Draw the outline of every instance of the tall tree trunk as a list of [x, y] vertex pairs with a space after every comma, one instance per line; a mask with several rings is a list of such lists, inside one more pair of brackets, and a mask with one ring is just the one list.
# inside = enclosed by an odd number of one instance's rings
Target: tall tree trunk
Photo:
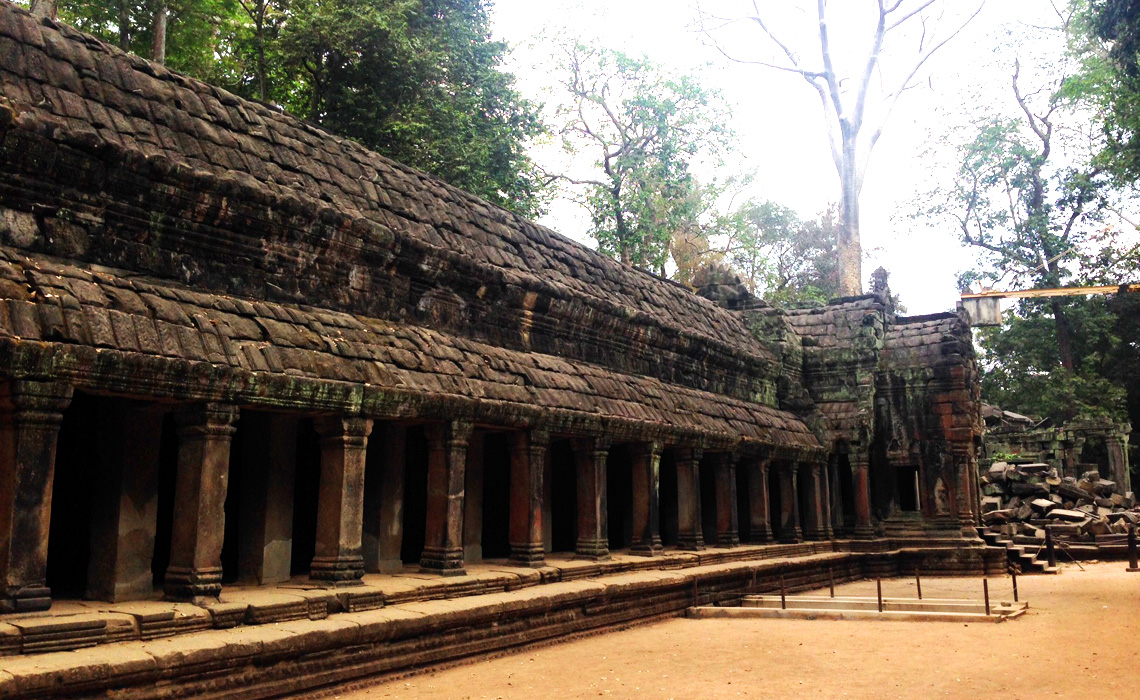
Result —
[[1060, 301], [1052, 300], [1051, 307], [1053, 312], [1059, 352], [1062, 366], [1071, 372], [1075, 372], [1079, 369], [1072, 347], [1072, 330]]
[[857, 171], [855, 142], [854, 137], [843, 137], [841, 168], [839, 173], [841, 189], [840, 220], [837, 245], [839, 268], [839, 291], [842, 296], [853, 296], [862, 294], [861, 254], [858, 175]]
[[46, 18], [54, 20], [57, 18], [57, 0], [32, 0], [30, 10], [33, 16], [39, 18]]
[[268, 102], [265, 58], [264, 35], [264, 25], [263, 21], [259, 21], [257, 28], [257, 40], [258, 66], [257, 71], [259, 98], [264, 102]]
[[166, 48], [166, 35], [167, 29], [168, 7], [164, 2], [157, 7], [154, 15], [153, 24], [152, 61], [161, 64], [165, 64]]
[[129, 52], [131, 49], [131, 27], [130, 6], [126, 0], [120, 0], [118, 8], [119, 36], [119, 48]]

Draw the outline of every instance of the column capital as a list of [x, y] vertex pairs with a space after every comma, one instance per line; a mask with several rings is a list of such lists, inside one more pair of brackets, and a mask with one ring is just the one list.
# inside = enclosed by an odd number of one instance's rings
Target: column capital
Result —
[[630, 445], [631, 452], [635, 455], [642, 455], [650, 457], [659, 457], [663, 451], [664, 447], [663, 442], [659, 440], [648, 440], [650, 441], [635, 442]]
[[181, 436], [227, 437], [232, 435], [236, 429], [234, 425], [239, 416], [239, 410], [236, 405], [211, 402], [184, 407], [175, 413], [175, 417], [178, 428], [177, 432]]
[[704, 446], [699, 444], [697, 445], [686, 445], [678, 446], [675, 450], [678, 460], [685, 460], [700, 461], [704, 455]]
[[373, 427], [373, 419], [356, 416], [321, 416], [314, 419], [313, 423], [315, 429], [322, 440], [348, 438], [366, 438], [371, 434]]
[[599, 453], [608, 454], [611, 446], [611, 439], [607, 436], [597, 436], [593, 437], [576, 438], [572, 442], [574, 451], [586, 453]]
[[70, 404], [73, 394], [73, 385], [58, 381], [14, 380], [0, 385], [0, 410], [11, 412], [15, 421], [24, 425], [42, 422], [52, 426], [59, 423], [63, 412]]

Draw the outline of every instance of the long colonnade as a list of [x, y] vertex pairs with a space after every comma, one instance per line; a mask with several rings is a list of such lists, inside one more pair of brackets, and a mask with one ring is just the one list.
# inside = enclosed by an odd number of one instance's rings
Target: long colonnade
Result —
[[[356, 416], [300, 415], [218, 403], [170, 404], [107, 397], [76, 391], [65, 383], [20, 380], [3, 385], [0, 478], [13, 485], [0, 500], [0, 566], [5, 587], [0, 609], [7, 612], [48, 609], [54, 587], [67, 596], [116, 601], [151, 597], [157, 582], [168, 599], [194, 601], [219, 597], [224, 582], [269, 585], [307, 575], [309, 584], [335, 587], [359, 584], [365, 572], [399, 572], [418, 564], [419, 571], [445, 575], [463, 575], [467, 563], [504, 558], [515, 566], [542, 567], [550, 551], [571, 551], [578, 559], [605, 560], [615, 551], [658, 557], [666, 546], [688, 551], [740, 545], [742, 528], [749, 543], [832, 539], [843, 523], [833, 521], [831, 488], [840, 483], [826, 461], [767, 446], [714, 450], [662, 438], [615, 441], [605, 436], [562, 435], [543, 428], [513, 429], [466, 420], [398, 421]], [[855, 532], [871, 532], [866, 492], [855, 495]], [[852, 483], [863, 484], [856, 464]]]

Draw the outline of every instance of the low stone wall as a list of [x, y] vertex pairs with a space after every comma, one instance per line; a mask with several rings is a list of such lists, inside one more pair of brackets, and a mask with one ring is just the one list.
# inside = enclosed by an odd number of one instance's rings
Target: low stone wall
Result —
[[794, 559], [733, 562], [675, 571], [646, 571], [592, 579], [565, 581], [513, 591], [455, 599], [410, 602], [369, 611], [336, 615], [323, 620], [300, 620], [278, 624], [232, 628], [146, 642], [135, 642], [8, 660], [0, 671], [0, 699], [112, 697], [123, 700], [190, 698], [264, 699], [410, 670], [524, 646], [682, 614], [694, 603], [722, 602], [736, 595], [779, 591], [781, 577], [789, 593], [823, 587], [831, 576], [838, 583], [864, 578], [910, 575], [917, 566], [926, 575], [999, 575], [1004, 573], [1004, 551], [984, 548], [924, 548], [877, 552], [833, 552]]

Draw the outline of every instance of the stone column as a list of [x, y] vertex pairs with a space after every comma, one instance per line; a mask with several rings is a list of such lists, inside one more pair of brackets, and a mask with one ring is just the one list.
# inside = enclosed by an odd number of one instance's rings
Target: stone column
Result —
[[0, 529], [0, 613], [45, 610], [51, 606], [50, 591], [46, 585], [47, 554], [51, 511], [51, 500], [58, 432], [63, 412], [70, 402], [73, 388], [63, 383], [14, 380], [0, 390]]
[[541, 429], [512, 434], [511, 457], [509, 532], [510, 553], [509, 558], [512, 562], [535, 568], [545, 566], [545, 555], [543, 537], [543, 479], [549, 443], [549, 434]]
[[90, 540], [86, 598], [113, 602], [150, 597], [153, 591], [152, 567], [158, 506], [158, 466], [163, 418], [161, 409], [140, 406], [136, 403], [108, 400], [98, 417], [99, 433], [94, 456], [97, 461], [97, 472], [92, 486]]
[[659, 507], [661, 442], [656, 441], [632, 445], [631, 453], [632, 458], [633, 522], [633, 542], [631, 548], [631, 554], [643, 556], [654, 556], [662, 554], [663, 548], [660, 536]]
[[382, 455], [382, 462], [375, 477], [370, 473], [365, 480], [364, 520], [363, 529], [363, 551], [365, 568], [368, 572], [391, 573], [402, 571], [401, 551], [404, 531], [404, 494], [407, 427], [394, 423], [384, 423], [379, 434], [374, 435], [369, 452]]
[[703, 454], [702, 447], [678, 448], [676, 461], [678, 488], [678, 547], [683, 550], [697, 551], [705, 548], [702, 530], [700, 480], [700, 464]]
[[780, 479], [781, 522], [780, 535], [780, 542], [793, 543], [802, 541], [803, 535], [800, 524], [800, 518], [798, 492], [798, 472], [800, 465], [795, 461], [783, 462], [778, 472]]
[[227, 491], [231, 440], [239, 409], [227, 404], [207, 403], [183, 410], [177, 414], [179, 443], [170, 562], [165, 575], [165, 592], [168, 599], [183, 600], [215, 599], [220, 595], [222, 574], [221, 553], [224, 535], [224, 504]]
[[820, 462], [812, 462], [807, 464], [809, 488], [807, 493], [809, 508], [804, 519], [804, 536], [810, 540], [819, 540], [826, 539], [825, 516], [825, 505], [823, 499], [822, 470]]
[[474, 431], [469, 440], [465, 470], [464, 521], [464, 559], [466, 563], [481, 562], [483, 558], [482, 537], [484, 473], [484, 432]]
[[764, 543], [771, 542], [773, 537], [769, 504], [769, 490], [768, 485], [770, 458], [766, 455], [752, 459], [748, 464], [748, 478], [750, 514], [750, 530], [753, 541]]
[[869, 456], [863, 452], [852, 452], [849, 456], [853, 480], [855, 511], [855, 525], [853, 535], [857, 538], [872, 538], [874, 534], [871, 516], [871, 506], [869, 464]]
[[313, 422], [320, 437], [321, 468], [318, 504], [315, 555], [310, 568], [310, 579], [331, 586], [359, 585], [364, 572], [362, 541], [364, 503], [364, 484], [367, 444], [373, 425], [373, 420], [360, 417], [320, 417]]
[[262, 585], [289, 581], [291, 573], [294, 482], [296, 464], [298, 417], [286, 414], [250, 413], [242, 418], [241, 499], [239, 511], [238, 580]]
[[738, 457], [734, 452], [727, 452], [720, 455], [716, 463], [715, 481], [717, 510], [717, 534], [716, 541], [718, 547], [735, 547], [739, 545], [739, 522], [736, 475], [736, 465]]
[[962, 534], [965, 538], [977, 539], [977, 519], [975, 515], [973, 494], [974, 482], [970, 471], [976, 472], [976, 465], [968, 449], [956, 449], [951, 452], [954, 459], [957, 472], [955, 475], [956, 487], [955, 499], [958, 511], [957, 516]]
[[463, 542], [464, 521], [465, 471], [469, 440], [472, 430], [471, 423], [464, 421], [452, 421], [446, 424], [431, 424], [427, 429], [429, 455], [427, 489], [427, 503], [425, 544], [421, 559], [421, 571], [446, 575], [464, 575]]
[[578, 440], [574, 443], [577, 477], [577, 537], [575, 558], [596, 561], [610, 559], [608, 543], [607, 496], [606, 490], [607, 474], [606, 467], [610, 442], [605, 438]]
[[1110, 434], [1105, 439], [1110, 479], [1116, 483], [1118, 493], [1125, 493], [1132, 490], [1127, 449], [1128, 435]]

